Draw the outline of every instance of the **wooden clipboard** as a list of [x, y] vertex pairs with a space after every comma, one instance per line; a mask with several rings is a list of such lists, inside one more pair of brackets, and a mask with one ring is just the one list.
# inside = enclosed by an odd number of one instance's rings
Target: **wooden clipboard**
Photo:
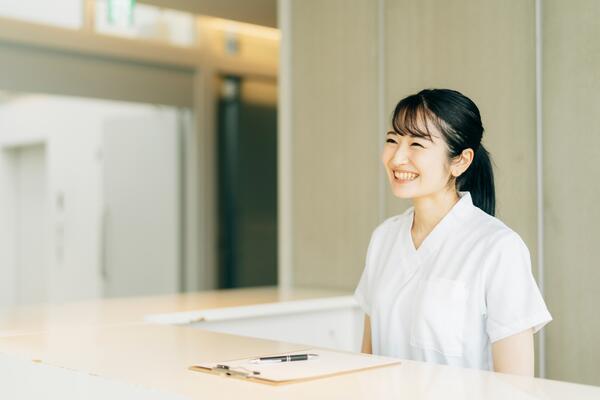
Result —
[[[348, 374], [371, 369], [402, 364], [399, 360], [393, 358], [369, 355], [360, 353], [354, 353], [314, 348], [309, 349], [285, 354], [315, 353], [320, 355], [318, 360], [297, 361], [265, 365], [251, 364], [249, 359], [243, 359], [214, 362], [204, 362], [191, 366], [188, 370], [258, 383], [277, 386], [298, 383]], [[230, 369], [218, 367], [224, 366]]]

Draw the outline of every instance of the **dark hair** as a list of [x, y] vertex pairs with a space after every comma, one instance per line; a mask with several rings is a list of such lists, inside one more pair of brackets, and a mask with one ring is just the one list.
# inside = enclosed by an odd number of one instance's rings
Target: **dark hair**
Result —
[[401, 136], [408, 135], [415, 137], [423, 137], [431, 140], [431, 135], [429, 131], [427, 121], [433, 124], [441, 133], [449, 149], [449, 158], [454, 158], [460, 155], [464, 149], [471, 148], [474, 152], [474, 158], [468, 169], [456, 179], [456, 187], [459, 191], [470, 191], [474, 205], [491, 215], [495, 216], [495, 190], [492, 163], [489, 154], [480, 142], [484, 131], [479, 110], [475, 103], [458, 91], [447, 89], [425, 89], [416, 94], [404, 98], [395, 107], [392, 118], [392, 126], [394, 131]]

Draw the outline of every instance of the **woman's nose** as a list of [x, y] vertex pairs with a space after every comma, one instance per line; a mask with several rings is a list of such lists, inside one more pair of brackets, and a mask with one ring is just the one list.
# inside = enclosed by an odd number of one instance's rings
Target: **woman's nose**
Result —
[[392, 158], [392, 163], [395, 165], [399, 165], [404, 164], [408, 162], [408, 154], [407, 149], [403, 146], [398, 146], [398, 147]]

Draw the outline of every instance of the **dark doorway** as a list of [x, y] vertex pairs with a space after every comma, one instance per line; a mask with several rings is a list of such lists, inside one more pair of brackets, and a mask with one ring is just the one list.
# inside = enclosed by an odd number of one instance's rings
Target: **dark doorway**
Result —
[[226, 76], [220, 80], [221, 91], [218, 107], [218, 172], [219, 288], [230, 288], [273, 285], [277, 285], [277, 83], [272, 80]]

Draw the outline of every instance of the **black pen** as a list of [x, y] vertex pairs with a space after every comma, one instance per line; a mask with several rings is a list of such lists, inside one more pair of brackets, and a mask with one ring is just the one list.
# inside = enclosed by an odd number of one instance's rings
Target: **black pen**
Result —
[[262, 363], [276, 363], [296, 361], [303, 361], [318, 358], [318, 354], [296, 354], [294, 355], [272, 356], [266, 357], [262, 357], [250, 360], [251, 363], [259, 364]]

